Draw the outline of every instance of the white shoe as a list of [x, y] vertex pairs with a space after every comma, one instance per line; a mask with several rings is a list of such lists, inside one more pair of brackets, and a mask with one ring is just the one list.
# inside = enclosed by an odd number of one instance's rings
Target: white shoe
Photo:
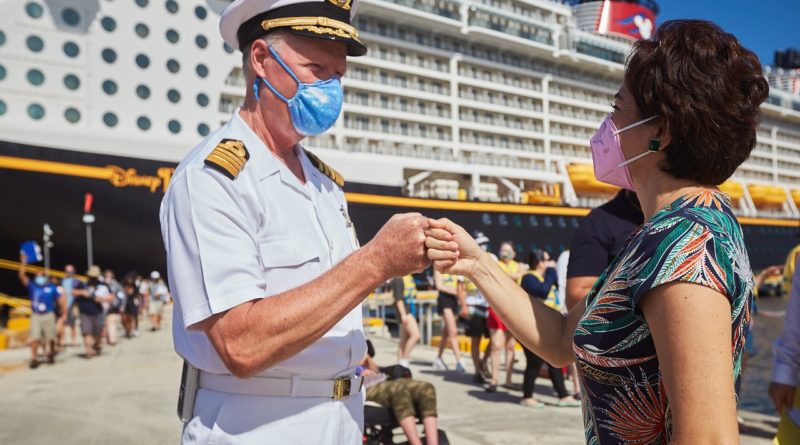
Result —
[[433, 369], [439, 371], [444, 371], [448, 370], [447, 366], [444, 362], [441, 357], [437, 357], [433, 362], [432, 365]]
[[398, 361], [398, 363], [399, 365], [407, 368], [410, 366], [410, 361], [407, 359], [402, 359]]
[[138, 337], [140, 336], [140, 332], [138, 330], [134, 330], [132, 333], [133, 338], [134, 337]]
[[461, 362], [458, 362], [455, 369], [457, 372], [462, 374], [466, 373], [466, 372], [465, 368]]

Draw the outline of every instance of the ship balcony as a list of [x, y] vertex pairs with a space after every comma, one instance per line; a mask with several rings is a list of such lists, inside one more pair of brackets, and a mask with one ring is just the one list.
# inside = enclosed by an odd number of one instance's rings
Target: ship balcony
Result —
[[556, 50], [555, 43], [555, 36], [557, 32], [552, 28], [517, 19], [510, 16], [499, 15], [489, 11], [480, 5], [472, 5], [469, 9], [469, 15], [467, 19], [467, 25], [469, 33], [481, 34], [481, 41], [502, 47], [516, 46], [518, 50], [545, 57], [551, 57]]
[[347, 102], [343, 105], [343, 113], [352, 113], [369, 116], [388, 119], [394, 122], [400, 121], [413, 122], [449, 127], [454, 122], [448, 117], [439, 117], [432, 114], [423, 114], [412, 110], [406, 111], [401, 111], [383, 108], [378, 105], [379, 101], [371, 101], [376, 103], [369, 105], [365, 105]]
[[462, 2], [454, 0], [361, 0], [359, 4], [359, 14], [374, 14], [378, 16], [395, 15], [402, 15], [402, 21], [409, 24], [428, 28], [435, 26], [444, 30], [450, 27], [455, 30], [461, 26], [462, 17], [461, 12]]

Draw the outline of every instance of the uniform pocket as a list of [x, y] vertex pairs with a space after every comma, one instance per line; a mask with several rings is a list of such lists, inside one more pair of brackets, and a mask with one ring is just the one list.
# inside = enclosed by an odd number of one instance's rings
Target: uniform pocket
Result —
[[310, 237], [299, 236], [259, 240], [259, 246], [260, 260], [263, 268], [267, 269], [280, 268], [294, 268], [319, 258], [318, 247], [313, 244]]

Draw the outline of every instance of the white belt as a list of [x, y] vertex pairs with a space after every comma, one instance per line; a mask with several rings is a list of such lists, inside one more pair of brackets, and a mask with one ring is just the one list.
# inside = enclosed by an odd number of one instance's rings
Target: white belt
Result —
[[199, 380], [199, 387], [214, 391], [235, 394], [280, 397], [304, 397], [331, 398], [335, 400], [345, 399], [360, 392], [362, 385], [363, 377], [349, 376], [340, 377], [335, 379], [309, 379], [297, 377], [286, 378], [255, 377], [247, 379], [239, 379], [231, 375], [212, 374], [204, 371], [200, 371]]

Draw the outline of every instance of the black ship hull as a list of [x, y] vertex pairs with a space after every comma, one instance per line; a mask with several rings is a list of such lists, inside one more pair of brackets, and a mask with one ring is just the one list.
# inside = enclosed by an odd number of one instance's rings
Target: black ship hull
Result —
[[[96, 219], [92, 225], [94, 262], [121, 275], [134, 271], [144, 275], [153, 270], [165, 271], [165, 258], [158, 218], [159, 206], [175, 163], [105, 155], [0, 142], [0, 192], [4, 209], [0, 224], [0, 292], [12, 295], [24, 295], [13, 266], [19, 258], [20, 243], [27, 240], [41, 241], [43, 224], [49, 224], [53, 231], [50, 267], [60, 269], [70, 262], [81, 272], [87, 269], [86, 227], [83, 221], [85, 193], [91, 193], [94, 198], [92, 212]], [[366, 184], [349, 183], [344, 187], [348, 195], [350, 215], [356, 225], [361, 244], [368, 241], [392, 214], [404, 212], [420, 212], [435, 218], [448, 217], [470, 230], [481, 230], [492, 240], [493, 249], [506, 239], [514, 242], [521, 257], [534, 248], [544, 249], [557, 255], [568, 247], [575, 229], [588, 209], [442, 201], [405, 198], [400, 195], [400, 188], [371, 186]], [[753, 268], [782, 263], [791, 246], [800, 243], [797, 221], [759, 219], [743, 221], [743, 228]]]

